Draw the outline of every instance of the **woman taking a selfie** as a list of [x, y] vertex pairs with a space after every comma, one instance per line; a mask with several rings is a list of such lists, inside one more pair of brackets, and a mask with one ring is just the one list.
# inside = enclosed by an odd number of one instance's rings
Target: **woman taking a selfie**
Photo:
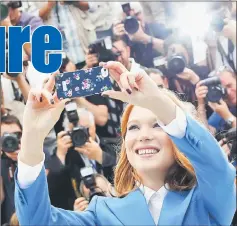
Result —
[[180, 101], [170, 92], [161, 89], [151, 80], [147, 74], [135, 74], [128, 72], [124, 66], [117, 62], [109, 62], [102, 65], [109, 70], [111, 76], [118, 84], [123, 92], [107, 91], [102, 94], [129, 103], [122, 118], [122, 135], [123, 140], [120, 157], [115, 174], [115, 188], [119, 198], [94, 197], [86, 211], [79, 213], [58, 209], [50, 205], [45, 172], [43, 165], [44, 156], [42, 147], [44, 139], [58, 119], [66, 101], [59, 101], [56, 96], [51, 95], [54, 85], [54, 75], [48, 82], [44, 90], [31, 91], [28, 100], [24, 114], [24, 130], [22, 140], [22, 149], [19, 155], [18, 171], [16, 173], [16, 194], [15, 198], [17, 214], [21, 225], [213, 225], [230, 225], [236, 206], [235, 169], [228, 161], [224, 153], [212, 135], [187, 112], [185, 104]]

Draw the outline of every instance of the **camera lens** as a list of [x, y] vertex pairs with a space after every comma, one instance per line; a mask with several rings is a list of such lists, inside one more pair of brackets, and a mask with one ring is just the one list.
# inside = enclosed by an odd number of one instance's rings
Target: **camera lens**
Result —
[[84, 145], [87, 142], [88, 138], [89, 137], [87, 132], [83, 129], [78, 129], [74, 131], [73, 130], [71, 137], [73, 143], [75, 147], [79, 147]]
[[16, 151], [18, 148], [19, 142], [18, 140], [15, 136], [11, 135], [5, 135], [7, 136], [3, 136], [2, 141], [2, 150], [6, 152], [10, 152], [8, 153]]
[[173, 73], [178, 74], [183, 72], [185, 67], [186, 67], [185, 61], [182, 56], [174, 56], [169, 60], [168, 61], [168, 69], [173, 72]]
[[124, 22], [124, 27], [126, 31], [130, 34], [133, 34], [137, 32], [139, 28], [139, 24], [136, 18], [131, 16], [130, 16], [126, 18]]

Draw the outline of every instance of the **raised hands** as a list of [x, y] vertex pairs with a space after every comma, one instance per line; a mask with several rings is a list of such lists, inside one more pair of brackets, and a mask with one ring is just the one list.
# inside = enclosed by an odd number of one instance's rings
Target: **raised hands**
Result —
[[41, 139], [44, 140], [59, 118], [61, 113], [64, 108], [65, 103], [70, 100], [67, 99], [60, 101], [57, 97], [56, 93], [52, 94], [55, 84], [55, 77], [57, 73], [53, 73], [50, 77], [46, 84], [45, 84], [43, 89], [32, 89], [30, 90], [24, 113], [23, 121], [23, 125], [24, 131], [22, 132], [31, 133], [35, 133], [37, 132]]
[[101, 63], [100, 65], [109, 70], [110, 74], [111, 77], [116, 81], [119, 86], [121, 90], [122, 91], [115, 91], [111, 90], [103, 92], [102, 96], [108, 96], [112, 98], [143, 107], [146, 107], [149, 101], [151, 101], [151, 98], [157, 96], [159, 88], [158, 88], [153, 80], [144, 72], [136, 73], [132, 73], [127, 70], [121, 63], [112, 61], [110, 61], [106, 63]]

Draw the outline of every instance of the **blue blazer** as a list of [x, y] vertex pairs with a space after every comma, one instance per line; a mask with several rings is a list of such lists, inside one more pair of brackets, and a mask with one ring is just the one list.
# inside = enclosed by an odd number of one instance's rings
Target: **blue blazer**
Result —
[[[158, 224], [159, 226], [182, 225], [192, 226], [197, 225], [230, 225], [236, 209], [236, 187], [234, 182], [235, 178], [235, 168], [228, 162], [227, 158], [217, 142], [211, 134], [201, 125], [187, 115], [187, 127], [185, 137], [181, 139], [175, 138], [171, 136], [171, 138], [180, 150], [186, 155], [191, 162], [195, 170], [198, 183], [194, 188], [188, 191], [175, 192], [169, 191], [164, 200]], [[15, 204], [18, 218], [21, 225], [79, 225], [108, 226], [129, 225], [133, 226], [138, 225], [156, 225], [149, 211], [145, 198], [138, 188], [123, 198], [94, 197], [86, 211], [79, 213], [56, 208], [50, 205], [50, 201], [48, 193], [47, 182], [44, 167], [37, 179], [28, 189], [20, 189], [16, 179], [15, 200]]]

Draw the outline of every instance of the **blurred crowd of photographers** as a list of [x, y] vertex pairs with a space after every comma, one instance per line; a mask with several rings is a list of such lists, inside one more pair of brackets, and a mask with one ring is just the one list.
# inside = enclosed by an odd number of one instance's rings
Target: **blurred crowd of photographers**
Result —
[[[193, 104], [197, 109], [198, 116], [223, 148], [231, 163], [236, 166], [236, 2], [129, 2], [47, 1], [42, 2], [0, 1], [0, 26], [31, 26], [32, 32], [38, 27], [44, 25], [53, 25], [62, 32], [64, 53], [60, 73], [67, 72], [98, 66], [98, 62], [119, 61], [130, 71], [134, 72], [145, 71], [156, 82], [157, 86], [174, 91], [182, 99]], [[44, 144], [45, 159], [50, 197], [52, 205], [73, 211], [84, 211], [94, 195], [107, 196], [116, 196], [113, 187], [113, 169], [116, 164], [120, 142], [120, 118], [124, 108], [122, 102], [97, 95], [84, 98], [78, 98], [67, 104], [59, 120], [52, 131], [48, 135]], [[22, 120], [24, 108], [30, 88], [42, 87], [50, 75], [40, 73], [34, 69], [31, 63], [31, 45], [28, 43], [24, 45], [23, 73], [4, 73], [1, 77], [1, 205], [1, 224], [17, 225], [17, 219], [14, 213], [14, 182], [13, 177], [17, 164], [17, 155], [21, 148]], [[113, 84], [115, 90], [120, 88]]]

